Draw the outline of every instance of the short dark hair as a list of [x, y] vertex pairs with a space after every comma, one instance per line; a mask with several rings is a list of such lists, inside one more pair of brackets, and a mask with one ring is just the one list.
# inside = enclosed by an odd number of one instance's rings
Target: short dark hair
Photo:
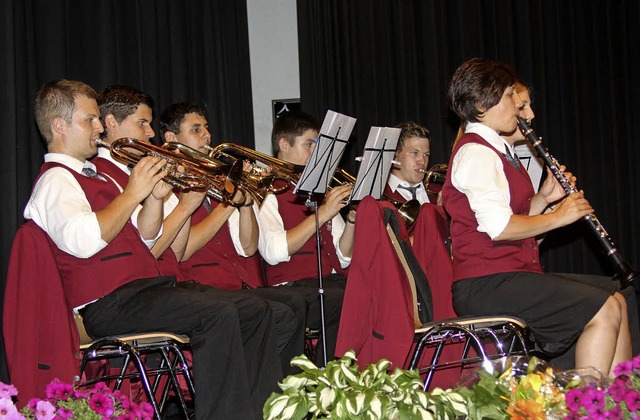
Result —
[[177, 103], [168, 106], [162, 113], [159, 120], [161, 134], [163, 135], [167, 132], [171, 132], [175, 134], [180, 134], [180, 126], [187, 114], [194, 113], [206, 118], [206, 109], [202, 106], [198, 104], [185, 102]]
[[139, 106], [145, 104], [152, 110], [155, 104], [153, 98], [148, 93], [132, 87], [115, 85], [112, 85], [105, 88], [98, 96], [98, 104], [100, 108], [101, 118], [104, 125], [104, 118], [111, 113], [119, 124], [128, 116], [136, 112]]
[[405, 142], [407, 139], [416, 137], [421, 138], [426, 138], [430, 143], [430, 134], [428, 129], [420, 124], [412, 121], [408, 121], [399, 124], [394, 127], [402, 129], [401, 130], [396, 149], [398, 151], [402, 151], [404, 147]]
[[72, 121], [73, 114], [77, 109], [75, 101], [77, 97], [84, 96], [90, 99], [96, 99], [97, 95], [94, 89], [82, 82], [73, 80], [61, 79], [62, 80], [52, 81], [44, 84], [38, 91], [35, 99], [34, 110], [37, 125], [39, 130], [47, 145], [53, 141], [53, 133], [51, 127], [51, 122], [56, 118], [63, 118], [69, 125]]
[[320, 124], [318, 120], [310, 114], [300, 111], [295, 111], [293, 112], [287, 113], [277, 118], [272, 130], [271, 138], [273, 150], [276, 155], [280, 151], [279, 144], [279, 138], [285, 138], [290, 145], [293, 145], [295, 138], [301, 136], [308, 130], [320, 131]]
[[464, 62], [455, 72], [448, 87], [448, 99], [450, 108], [457, 114], [463, 124], [469, 122], [477, 122], [483, 113], [482, 109], [486, 111], [499, 103], [506, 88], [515, 84], [518, 79], [514, 70], [508, 65], [504, 63], [481, 58], [474, 58]]

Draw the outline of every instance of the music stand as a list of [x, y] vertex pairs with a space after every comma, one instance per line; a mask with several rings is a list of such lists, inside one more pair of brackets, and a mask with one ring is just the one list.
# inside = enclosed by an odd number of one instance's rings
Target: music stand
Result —
[[358, 159], [361, 163], [353, 189], [349, 201], [357, 201], [363, 199], [365, 196], [370, 195], [377, 200], [381, 198], [387, 183], [387, 179], [392, 165], [396, 150], [397, 144], [401, 131], [399, 128], [380, 127], [371, 127], [364, 151], [364, 155]]
[[327, 363], [324, 300], [324, 289], [322, 273], [320, 230], [317, 202], [311, 200], [312, 194], [324, 194], [337, 167], [338, 162], [342, 156], [352, 130], [357, 119], [328, 110], [320, 131], [317, 143], [295, 189], [294, 194], [304, 193], [308, 195], [305, 205], [313, 209], [315, 214], [316, 228], [316, 246], [318, 265], [318, 274], [321, 323], [321, 331], [323, 355], [324, 368]]

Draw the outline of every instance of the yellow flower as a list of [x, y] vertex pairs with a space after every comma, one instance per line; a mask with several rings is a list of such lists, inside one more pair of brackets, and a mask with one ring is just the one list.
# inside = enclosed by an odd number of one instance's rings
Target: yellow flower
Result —
[[545, 416], [544, 409], [542, 405], [535, 401], [526, 399], [518, 399], [507, 408], [507, 412], [512, 420], [544, 420]]

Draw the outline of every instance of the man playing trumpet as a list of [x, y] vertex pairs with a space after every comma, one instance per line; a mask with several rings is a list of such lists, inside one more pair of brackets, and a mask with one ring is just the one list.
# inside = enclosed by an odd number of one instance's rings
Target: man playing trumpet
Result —
[[399, 202], [406, 202], [410, 200], [416, 200], [421, 204], [432, 202], [436, 204], [437, 196], [430, 197], [423, 182], [429, 162], [430, 152], [430, 135], [428, 130], [423, 126], [412, 121], [408, 121], [397, 125], [401, 130], [394, 159], [398, 164], [392, 167], [385, 191], [385, 195]]
[[135, 209], [149, 196], [166, 173], [163, 169], [166, 162], [159, 157], [144, 157], [134, 166], [128, 183], [121, 189], [107, 174], [100, 174], [88, 159], [96, 154], [96, 143], [103, 131], [95, 90], [83, 83], [67, 79], [46, 83], [38, 92], [35, 103], [35, 114], [39, 129], [47, 144], [48, 153], [24, 213], [25, 219], [31, 219], [44, 230], [55, 244], [52, 248], [69, 302], [76, 312], [81, 314], [87, 331], [91, 336], [100, 337], [132, 332], [165, 331], [188, 335], [191, 340], [195, 386], [199, 391], [195, 399], [196, 419], [229, 418], [252, 418], [255, 412], [247, 402], [251, 397], [251, 386], [247, 377], [237, 373], [245, 368], [245, 354], [243, 350], [237, 310], [230, 302], [211, 299], [197, 291], [182, 287], [175, 277], [160, 275], [155, 259], [130, 219]]
[[[293, 372], [289, 363], [293, 357], [302, 353], [304, 342], [305, 301], [300, 297], [292, 294], [278, 293], [265, 286], [260, 257], [256, 254], [258, 242], [258, 227], [254, 213], [258, 207], [249, 191], [245, 191], [246, 203], [237, 208], [206, 196], [191, 214], [187, 235], [188, 239], [182, 251], [178, 249], [181, 271], [185, 277], [215, 288], [240, 291], [234, 292], [266, 299], [273, 313], [280, 357], [283, 371], [288, 374]], [[159, 119], [164, 141], [180, 143], [205, 154], [209, 151], [211, 140], [205, 109], [200, 105], [189, 103], [176, 103], [165, 109]], [[173, 194], [165, 204], [165, 212], [171, 217], [181, 204]]]
[[[275, 322], [271, 307], [264, 299], [244, 293], [224, 290], [201, 283], [183, 274], [177, 262], [186, 252], [190, 231], [191, 215], [201, 205], [205, 193], [191, 192], [179, 192], [179, 199], [172, 193], [170, 187], [166, 186], [163, 198], [177, 202], [171, 209], [163, 223], [163, 203], [161, 199], [159, 215], [162, 229], [155, 241], [149, 243], [152, 253], [158, 260], [157, 265], [163, 275], [176, 277], [181, 288], [195, 292], [213, 301], [227, 302], [233, 304], [237, 313], [245, 363], [242, 367], [248, 377], [254, 412], [258, 413], [261, 405], [282, 376], [278, 353]], [[104, 143], [111, 144], [116, 140], [125, 137], [133, 138], [148, 144], [155, 133], [151, 126], [154, 102], [150, 95], [135, 88], [124, 86], [108, 86], [98, 97], [101, 117], [104, 122], [105, 131], [102, 135]], [[124, 187], [130, 182], [128, 166], [114, 160], [107, 149], [99, 149], [99, 155], [93, 161], [100, 170]], [[295, 321], [293, 313], [285, 311], [278, 319], [287, 323]], [[292, 333], [287, 329], [278, 330], [289, 339]], [[141, 215], [148, 210], [146, 201], [140, 210]]]
[[[306, 325], [314, 329], [320, 329], [320, 313], [318, 287], [318, 262], [316, 250], [316, 222], [314, 212], [305, 205], [305, 197], [293, 194], [294, 186], [290, 185], [288, 190], [282, 194], [267, 196], [258, 214], [260, 229], [259, 251], [268, 264], [266, 268], [267, 283], [279, 291], [292, 290], [304, 297], [308, 305]], [[333, 359], [346, 279], [344, 273], [350, 262], [354, 238], [355, 210], [348, 213], [346, 225], [339, 213], [345, 206], [352, 188], [349, 184], [331, 188], [317, 209], [320, 226], [322, 273], [324, 280], [327, 361]], [[306, 165], [316, 144], [320, 126], [318, 121], [307, 113], [296, 112], [280, 116], [272, 129], [272, 145], [278, 159], [297, 165]], [[318, 362], [324, 359], [320, 350], [317, 354]], [[322, 342], [317, 349], [323, 349]]]

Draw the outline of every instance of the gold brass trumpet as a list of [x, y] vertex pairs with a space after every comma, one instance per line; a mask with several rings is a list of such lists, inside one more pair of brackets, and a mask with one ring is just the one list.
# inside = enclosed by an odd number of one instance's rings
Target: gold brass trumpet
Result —
[[424, 176], [423, 183], [428, 193], [436, 195], [438, 194], [438, 191], [434, 191], [429, 189], [430, 184], [436, 184], [441, 185], [445, 183], [448, 166], [449, 165], [441, 163], [443, 164], [437, 164], [426, 170], [421, 171], [426, 174]]
[[[247, 160], [253, 163], [260, 163], [271, 169], [260, 168], [254, 165], [254, 170], [245, 177], [250, 178], [256, 178], [255, 182], [259, 182], [262, 187], [259, 195], [257, 192], [253, 195], [260, 204], [262, 202], [267, 193], [279, 194], [284, 192], [290, 188], [291, 183], [297, 183], [306, 165], [299, 165], [290, 163], [240, 145], [232, 143], [223, 143], [212, 148], [210, 147], [209, 156], [217, 160], [229, 163], [238, 161]], [[277, 180], [283, 181], [285, 185], [277, 187], [273, 184]]]
[[204, 192], [211, 197], [234, 206], [241, 206], [244, 202], [244, 193], [240, 199], [235, 197], [238, 189], [236, 185], [242, 171], [242, 165], [231, 165], [211, 159], [206, 166], [188, 157], [154, 145], [132, 138], [119, 138], [110, 145], [102, 141], [97, 142], [98, 146], [110, 148], [111, 155], [115, 160], [130, 166], [137, 164], [143, 157], [148, 156], [160, 157], [167, 162], [165, 169], [168, 173], [163, 180], [173, 186], [186, 190]]
[[240, 171], [234, 171], [232, 178], [230, 178], [231, 183], [236, 186], [237, 190], [241, 193], [241, 197], [236, 197], [237, 203], [245, 203], [248, 193], [261, 205], [264, 198], [271, 187], [274, 176], [268, 173], [260, 171], [254, 168], [249, 172], [242, 171], [242, 160], [238, 159], [229, 159], [224, 161], [203, 153], [182, 143], [174, 142], [170, 142], [162, 145], [163, 149], [180, 152], [180, 155], [187, 157], [198, 165], [205, 167], [213, 166], [220, 164], [235, 168], [240, 168]]
[[[384, 200], [392, 204], [397, 209], [408, 230], [412, 226], [420, 211], [421, 205], [417, 200], [410, 200], [406, 202], [402, 202], [394, 199], [383, 193], [381, 200]], [[355, 185], [356, 177], [341, 168], [337, 168], [332, 180], [335, 185]]]

